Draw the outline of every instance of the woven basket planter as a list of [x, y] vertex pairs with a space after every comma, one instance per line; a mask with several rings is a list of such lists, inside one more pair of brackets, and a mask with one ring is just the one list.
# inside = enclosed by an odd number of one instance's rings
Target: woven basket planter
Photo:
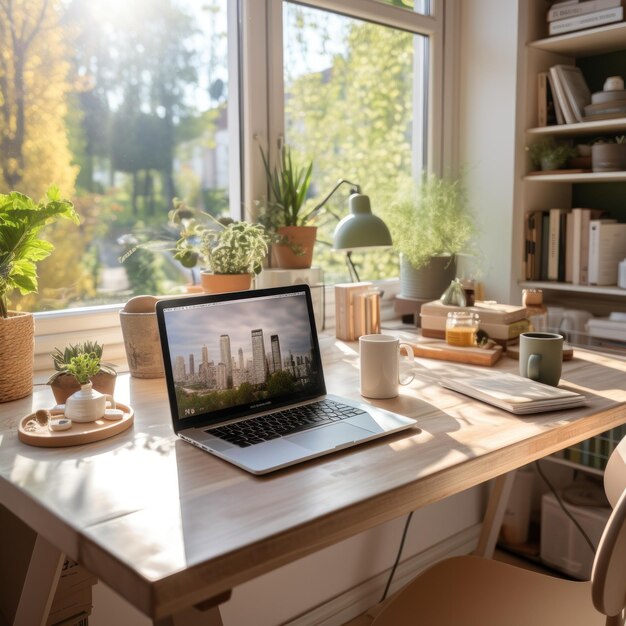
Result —
[[34, 319], [32, 313], [23, 313], [9, 312], [9, 318], [0, 318], [0, 402], [6, 402], [28, 396], [32, 393], [33, 385], [34, 326]]

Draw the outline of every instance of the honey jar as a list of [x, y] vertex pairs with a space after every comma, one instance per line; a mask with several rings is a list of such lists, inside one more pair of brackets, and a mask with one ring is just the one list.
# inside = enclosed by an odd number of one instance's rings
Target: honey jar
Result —
[[476, 345], [476, 334], [478, 329], [479, 319], [477, 314], [461, 311], [463, 312], [451, 312], [447, 315], [445, 335], [446, 342], [450, 345], [467, 347]]

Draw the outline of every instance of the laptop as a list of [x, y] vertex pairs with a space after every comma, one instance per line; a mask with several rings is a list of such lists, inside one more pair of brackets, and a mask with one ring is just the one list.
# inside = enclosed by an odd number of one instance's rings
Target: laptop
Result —
[[356, 401], [327, 394], [309, 287], [304, 284], [269, 289], [185, 297], [158, 301], [156, 308], [169, 401], [175, 433], [184, 440], [253, 474], [263, 474], [414, 426], [415, 420]]

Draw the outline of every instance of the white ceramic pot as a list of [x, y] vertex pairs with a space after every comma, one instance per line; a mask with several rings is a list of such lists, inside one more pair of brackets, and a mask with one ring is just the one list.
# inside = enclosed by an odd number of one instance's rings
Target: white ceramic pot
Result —
[[107, 400], [111, 403], [110, 408], [115, 408], [115, 402], [112, 396], [108, 394], [103, 394], [93, 389], [91, 382], [81, 385], [81, 389], [70, 396], [65, 403], [65, 416], [75, 422], [91, 422], [103, 417], [107, 406]]

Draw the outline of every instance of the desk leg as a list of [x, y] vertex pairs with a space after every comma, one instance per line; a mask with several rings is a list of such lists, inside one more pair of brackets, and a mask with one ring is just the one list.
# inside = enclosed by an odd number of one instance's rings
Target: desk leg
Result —
[[40, 535], [37, 535], [17, 609], [15, 617], [14, 626], [26, 626], [45, 625], [54, 596], [64, 560], [64, 554]]
[[154, 626], [223, 626], [221, 615], [219, 609], [219, 605], [229, 600], [231, 595], [231, 590], [209, 599], [197, 605], [181, 611], [169, 617], [159, 620], [154, 620]]
[[476, 548], [473, 554], [487, 558], [492, 558], [506, 508], [515, 477], [516, 471], [513, 470], [496, 478], [490, 494], [488, 504], [482, 526], [480, 537]]

